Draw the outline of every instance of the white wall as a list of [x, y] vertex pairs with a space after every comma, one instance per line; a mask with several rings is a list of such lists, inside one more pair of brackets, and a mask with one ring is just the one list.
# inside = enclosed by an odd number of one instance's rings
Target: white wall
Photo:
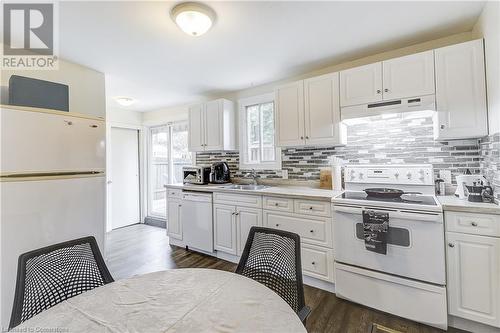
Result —
[[[465, 32], [438, 39], [401, 48], [377, 54], [359, 54], [359, 56], [351, 61], [342, 63], [336, 63], [322, 69], [306, 73], [302, 75], [288, 78], [262, 85], [226, 94], [211, 96], [207, 96], [204, 100], [219, 98], [226, 98], [236, 102], [242, 98], [273, 92], [275, 86], [286, 83], [328, 73], [342, 70], [388, 59], [398, 57], [428, 50], [467, 41], [477, 38], [472, 32]], [[183, 119], [187, 119], [187, 115], [188, 105], [171, 107], [156, 111], [144, 112], [143, 117], [144, 125], [161, 121], [165, 122]]]
[[187, 120], [188, 116], [188, 109], [189, 105], [180, 105], [180, 106], [145, 112], [143, 113], [142, 120], [144, 126], [155, 126], [164, 124], [170, 122], [178, 121]]
[[485, 43], [486, 70], [489, 118], [489, 130], [490, 134], [500, 133], [500, 2], [496, 1], [487, 2], [479, 19], [473, 29], [473, 33], [479, 38], [484, 37]]
[[[8, 104], [8, 85], [9, 79], [13, 74], [35, 78], [65, 84], [69, 86], [69, 111], [101, 117], [105, 117], [106, 113], [105, 90], [105, 78], [104, 74], [95, 70], [73, 63], [59, 59], [59, 70], [20, 70], [16, 71], [8, 70], [1, 70], [1, 104]], [[4, 45], [0, 44], [1, 48]]]

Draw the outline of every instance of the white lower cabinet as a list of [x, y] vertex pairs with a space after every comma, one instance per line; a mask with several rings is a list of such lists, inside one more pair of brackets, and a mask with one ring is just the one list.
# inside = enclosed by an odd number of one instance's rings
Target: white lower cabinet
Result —
[[241, 256], [251, 227], [254, 226], [262, 226], [262, 210], [258, 208], [241, 207], [232, 205], [214, 204], [213, 209], [215, 232], [215, 249], [229, 254]]
[[214, 233], [214, 249], [225, 252], [229, 254], [236, 255], [237, 251], [237, 244], [236, 212], [236, 207], [228, 205], [214, 204], [213, 207]]
[[334, 282], [334, 269], [333, 262], [334, 264], [333, 250], [321, 247], [308, 244], [301, 244], [301, 261], [303, 273], [309, 276], [330, 282]]
[[500, 238], [452, 232], [446, 232], [447, 244], [448, 298], [450, 314], [459, 317], [498, 327], [500, 326]]
[[169, 197], [167, 201], [167, 234], [169, 237], [181, 240], [183, 239], [182, 228], [181, 216], [180, 212], [182, 207], [181, 200], [173, 197]]
[[251, 226], [262, 226], [262, 211], [261, 209], [242, 207], [236, 207], [237, 229], [237, 255], [241, 255], [245, 246]]

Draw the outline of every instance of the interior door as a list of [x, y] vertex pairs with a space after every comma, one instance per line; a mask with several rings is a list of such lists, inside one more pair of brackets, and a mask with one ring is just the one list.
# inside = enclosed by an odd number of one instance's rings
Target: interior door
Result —
[[194, 152], [203, 151], [205, 142], [203, 129], [204, 127], [204, 104], [192, 105], [194, 106], [189, 107], [188, 114], [189, 129], [188, 132], [188, 143], [189, 151]]
[[262, 210], [255, 208], [237, 207], [238, 231], [238, 255], [241, 255], [245, 246], [251, 226], [262, 226]]
[[340, 106], [347, 106], [378, 102], [382, 100], [382, 62], [375, 63], [346, 70], [340, 72]]
[[237, 239], [237, 235], [235, 219], [235, 206], [215, 204], [213, 206], [214, 224], [215, 228], [214, 229], [215, 240], [214, 249], [231, 254], [236, 255], [237, 251], [236, 245]]
[[388, 60], [383, 62], [383, 100], [397, 99], [435, 94], [434, 73], [434, 51], [433, 50]]
[[449, 314], [495, 326], [500, 326], [500, 287], [499, 283], [500, 279], [500, 238], [480, 236], [450, 232], [446, 233], [447, 241], [447, 259]]
[[111, 187], [112, 185], [111, 194], [111, 227], [114, 229], [140, 222], [139, 167], [139, 149], [138, 130], [112, 127], [111, 132]]
[[277, 124], [278, 146], [292, 146], [303, 145], [305, 144], [304, 123], [304, 86], [303, 81], [298, 81], [277, 88], [275, 92]]
[[216, 100], [205, 103], [205, 108], [205, 150], [224, 150], [223, 141], [223, 106], [221, 100]]
[[333, 73], [309, 79], [304, 81], [305, 103], [305, 124], [306, 144], [310, 145], [321, 144], [335, 144], [340, 142], [340, 118], [339, 95], [339, 77], [338, 73]]

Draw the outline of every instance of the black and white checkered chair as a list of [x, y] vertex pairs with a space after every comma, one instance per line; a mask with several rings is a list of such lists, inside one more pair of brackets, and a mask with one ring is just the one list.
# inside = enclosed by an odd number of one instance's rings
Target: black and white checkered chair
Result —
[[22, 254], [19, 258], [14, 302], [9, 329], [14, 327], [43, 311], [65, 300], [92, 289], [114, 281], [102, 257], [94, 237], [84, 237], [35, 250]]
[[306, 319], [311, 311], [305, 304], [301, 264], [300, 238], [297, 234], [285, 231], [268, 228], [253, 226], [250, 230], [245, 247], [237, 268], [236, 273], [250, 278], [263, 284], [275, 292], [285, 300], [297, 314], [302, 322], [306, 325]]

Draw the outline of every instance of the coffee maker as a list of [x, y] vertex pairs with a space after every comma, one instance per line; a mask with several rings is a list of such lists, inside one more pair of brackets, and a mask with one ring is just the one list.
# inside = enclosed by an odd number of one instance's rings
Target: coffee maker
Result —
[[222, 184], [230, 182], [230, 170], [228, 164], [225, 162], [214, 162], [211, 167], [211, 171], [209, 175], [209, 182], [213, 184]]
[[473, 186], [477, 184], [486, 184], [487, 182], [484, 176], [480, 175], [464, 174], [465, 175], [460, 175], [456, 176], [457, 184], [457, 188], [455, 194], [455, 196], [459, 197], [461, 199], [467, 199], [469, 191], [467, 190], [467, 186]]

